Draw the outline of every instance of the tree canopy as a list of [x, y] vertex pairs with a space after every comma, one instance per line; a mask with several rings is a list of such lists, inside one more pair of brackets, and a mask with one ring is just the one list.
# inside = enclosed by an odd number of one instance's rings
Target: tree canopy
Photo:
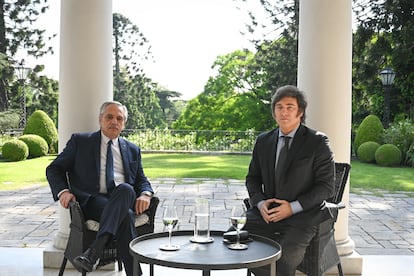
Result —
[[[246, 35], [261, 32], [258, 39], [251, 39], [257, 51], [248, 54], [248, 58], [242, 59], [241, 50], [220, 57], [212, 64], [218, 74], [209, 79], [202, 94], [190, 102], [174, 126], [189, 129], [210, 129], [227, 128], [242, 130], [251, 127], [245, 120], [251, 120], [254, 129], [259, 130], [270, 127], [275, 123], [264, 118], [270, 117], [268, 103], [272, 94], [276, 88], [286, 84], [297, 84], [297, 55], [299, 0], [281, 0], [275, 1], [261, 0], [262, 7], [271, 20], [266, 24], [258, 20], [253, 12], [249, 12], [251, 22], [246, 24]], [[396, 73], [391, 95], [391, 119], [400, 120], [406, 118], [413, 120], [414, 116], [414, 20], [414, 2], [410, 0], [353, 0], [353, 7], [357, 27], [353, 35], [353, 67], [352, 106], [353, 122], [356, 126], [369, 114], [374, 114], [381, 118], [384, 111], [384, 89], [378, 76], [379, 72], [386, 67], [392, 67]], [[240, 115], [240, 106], [243, 106], [243, 112], [255, 111], [254, 116], [246, 117]], [[269, 38], [269, 33], [280, 33], [276, 38]], [[238, 0], [239, 4], [248, 0]], [[231, 123], [223, 122], [232, 119]], [[263, 121], [258, 123], [260, 117]]]
[[[20, 1], [4, 0], [0, 0], [0, 52], [6, 61], [0, 68], [0, 111], [8, 110], [10, 103], [14, 103], [13, 98], [17, 95], [9, 95], [9, 88], [14, 79], [14, 66], [21, 61], [16, 59], [16, 55], [20, 52], [26, 56], [31, 56], [37, 58], [41, 57], [47, 53], [52, 52], [52, 48], [46, 45], [46, 40], [51, 38], [45, 38], [45, 30], [35, 28], [34, 24], [41, 14], [45, 13], [48, 8], [47, 0]], [[36, 66], [35, 71], [39, 72], [43, 70], [43, 66]]]

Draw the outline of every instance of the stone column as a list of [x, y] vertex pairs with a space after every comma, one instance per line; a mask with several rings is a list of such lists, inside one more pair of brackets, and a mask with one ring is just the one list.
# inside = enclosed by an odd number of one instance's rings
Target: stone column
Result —
[[[352, 77], [352, 17], [351, 0], [301, 0], [299, 8], [300, 12], [299, 19], [299, 45], [298, 68], [298, 87], [306, 92], [308, 101], [307, 116], [307, 124], [311, 127], [326, 133], [330, 139], [336, 162], [350, 162], [351, 145]], [[362, 258], [354, 252], [354, 243], [348, 235], [348, 208], [340, 211], [335, 234], [340, 255], [348, 257], [341, 259], [345, 274], [362, 274]], [[349, 182], [343, 196], [343, 201], [347, 206], [349, 203]]]
[[[103, 101], [112, 100], [113, 96], [112, 67], [112, 0], [62, 0], [61, 5], [60, 50], [59, 95], [59, 116], [58, 120], [59, 144], [59, 150], [61, 152], [73, 132], [95, 131], [99, 129], [98, 118], [99, 108]], [[54, 249], [63, 250], [66, 246], [69, 230], [70, 219], [68, 210], [61, 207], [58, 202], [59, 230], [54, 242]], [[44, 267], [55, 267], [60, 265], [61, 257], [56, 257], [51, 260], [46, 251], [44, 255]]]

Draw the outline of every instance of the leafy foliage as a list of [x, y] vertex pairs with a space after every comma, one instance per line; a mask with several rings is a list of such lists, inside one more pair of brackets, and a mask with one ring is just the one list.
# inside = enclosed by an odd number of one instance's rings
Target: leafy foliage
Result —
[[414, 41], [414, 24], [412, 18], [414, 11], [414, 3], [410, 0], [358, 0], [354, 6], [358, 25], [358, 29], [354, 35], [353, 72], [353, 109], [354, 121], [358, 122], [368, 113], [383, 115], [383, 87], [378, 78], [378, 72], [389, 65], [397, 73], [391, 94], [391, 101], [390, 108], [391, 121], [396, 117], [400, 116], [404, 118], [414, 119], [414, 53], [412, 49]]
[[132, 23], [128, 18], [118, 13], [113, 13], [113, 51], [115, 63], [114, 74], [115, 86], [118, 90], [122, 90], [121, 81], [121, 68], [124, 68], [128, 74], [143, 74], [143, 71], [141, 67], [141, 61], [149, 59], [152, 55], [150, 46], [146, 46], [149, 42], [147, 39], [137, 26]]
[[35, 29], [34, 24], [40, 15], [48, 9], [47, 0], [20, 1], [6, 0], [0, 0], [0, 53], [6, 57], [7, 63], [5, 66], [0, 66], [0, 111], [4, 111], [8, 109], [10, 99], [8, 93], [8, 88], [13, 80], [13, 63], [17, 62], [14, 58], [19, 51], [28, 56], [32, 56], [37, 58], [43, 56], [44, 54], [52, 52], [52, 48], [45, 45], [45, 30]]
[[376, 142], [370, 141], [362, 143], [358, 148], [357, 153], [357, 155], [358, 157], [361, 162], [370, 163], [376, 162], [375, 161], [375, 153], [376, 151], [380, 146], [381, 145]]
[[28, 158], [35, 158], [39, 157], [44, 156], [48, 153], [49, 148], [47, 143], [45, 139], [38, 135], [32, 134], [27, 134], [19, 137], [18, 139], [22, 141], [28, 146], [29, 152]]
[[384, 129], [381, 122], [377, 116], [373, 115], [368, 115], [361, 123], [357, 130], [354, 143], [355, 145], [354, 147], [357, 152], [360, 145], [364, 144], [363, 143], [371, 141], [380, 144], [382, 144], [382, 137]]
[[398, 147], [402, 153], [403, 164], [409, 165], [409, 159], [407, 154], [414, 143], [414, 124], [410, 121], [406, 119], [395, 123], [391, 124], [389, 128], [385, 129], [384, 134], [384, 143], [392, 144]]
[[29, 154], [29, 150], [27, 145], [23, 141], [16, 139], [15, 139], [5, 142], [2, 148], [2, 157], [7, 160], [14, 161], [20, 161], [25, 160], [28, 156]]
[[402, 158], [402, 154], [400, 150], [395, 145], [389, 144], [386, 144], [382, 145], [376, 150], [375, 155], [375, 159], [377, 164], [384, 166], [396, 166], [400, 165]]
[[58, 136], [57, 130], [53, 122], [50, 118], [45, 112], [41, 110], [36, 110], [28, 119], [27, 124], [22, 134], [35, 134], [40, 136], [45, 139], [48, 145], [51, 152], [57, 152]]
[[[114, 99], [120, 101], [128, 107], [129, 117], [126, 127], [131, 129], [140, 128], [167, 128], [166, 115], [160, 104], [160, 99], [157, 95], [158, 87], [150, 78], [146, 77], [141, 65], [142, 60], [147, 60], [151, 58], [151, 47], [147, 46], [149, 42], [139, 28], [135, 25], [127, 18], [120, 14], [115, 13], [113, 16], [113, 28], [114, 78]], [[163, 105], [168, 98], [164, 98]]]
[[143, 128], [165, 128], [167, 125], [166, 120], [159, 103], [159, 99], [156, 95], [156, 85], [149, 79], [139, 74], [138, 74], [131, 78], [125, 74], [123, 81], [125, 82], [123, 91], [115, 90], [114, 99], [121, 102], [127, 106], [129, 115], [126, 127], [130, 129]]
[[265, 101], [257, 96], [261, 93], [256, 93], [257, 83], [262, 83], [260, 73], [254, 75], [249, 67], [254, 57], [252, 53], [246, 50], [237, 50], [227, 55], [218, 57], [214, 63], [212, 68], [216, 70], [216, 76], [210, 77], [202, 93], [195, 98], [189, 101], [184, 111], [173, 125], [174, 129], [223, 130], [264, 130], [270, 127], [274, 124], [270, 114], [269, 101], [270, 97]]
[[0, 113], [0, 133], [4, 133], [7, 129], [11, 129], [18, 128], [19, 123], [19, 119], [20, 117], [17, 110], [7, 110], [9, 111], [1, 112]]
[[245, 131], [239, 131], [205, 130], [196, 130], [157, 130], [143, 129], [141, 130], [125, 130], [122, 135], [126, 137], [134, 143], [140, 146], [142, 150], [153, 151], [198, 151], [221, 152], [235, 152], [242, 153], [251, 152], [256, 138], [259, 133], [251, 130]]
[[414, 167], [414, 143], [412, 144], [411, 145], [406, 153], [406, 159], [407, 165], [411, 165], [409, 166]]
[[182, 94], [176, 91], [172, 91], [165, 89], [157, 89], [155, 92], [159, 100], [160, 107], [167, 121], [168, 125], [168, 127], [171, 127], [171, 123], [177, 119], [182, 111], [185, 104], [182, 100], [178, 100], [178, 99]]

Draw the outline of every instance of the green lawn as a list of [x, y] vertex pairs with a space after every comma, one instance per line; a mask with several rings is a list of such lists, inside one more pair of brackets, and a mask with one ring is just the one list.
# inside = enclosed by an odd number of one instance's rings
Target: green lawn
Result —
[[[144, 171], [149, 178], [212, 178], [235, 179], [244, 180], [250, 159], [250, 155], [215, 155], [193, 154], [163, 154], [143, 153], [143, 161]], [[381, 167], [373, 164], [367, 164], [352, 160], [351, 165], [351, 190], [356, 188], [368, 190], [377, 189], [382, 189], [390, 191], [414, 191], [414, 169], [406, 167], [396, 168]], [[45, 174], [45, 168], [56, 156], [47, 156], [40, 158], [32, 159], [20, 162], [10, 162], [0, 161], [0, 190], [10, 190], [29, 186], [35, 184], [47, 185]]]
[[7, 162], [1, 159], [0, 160], [0, 190], [12, 190], [29, 186], [35, 184], [47, 185], [45, 174], [45, 169], [50, 162], [56, 157], [54, 156], [46, 156], [41, 158], [29, 159], [24, 161], [16, 162]]
[[359, 161], [353, 160], [351, 163], [351, 188], [374, 189], [382, 189], [390, 191], [414, 191], [414, 168], [408, 167], [381, 167], [375, 164], [371, 164], [363, 163]]
[[213, 155], [191, 154], [143, 154], [143, 164], [146, 175], [151, 178], [165, 177], [186, 178], [213, 178], [236, 179], [244, 179], [246, 175], [250, 159], [250, 155]]

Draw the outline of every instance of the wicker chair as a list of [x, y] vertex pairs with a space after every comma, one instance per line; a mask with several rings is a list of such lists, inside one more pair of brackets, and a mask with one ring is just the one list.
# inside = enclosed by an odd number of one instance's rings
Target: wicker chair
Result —
[[[345, 208], [345, 205], [341, 201], [350, 170], [350, 165], [346, 163], [335, 163], [335, 194], [332, 200], [328, 202], [324, 202], [321, 208], [323, 209], [327, 208], [331, 214], [332, 218], [323, 222], [318, 226], [317, 233], [311, 241], [305, 253], [304, 259], [297, 269], [309, 276], [322, 276], [327, 270], [336, 265], [340, 276], [343, 276], [341, 261], [338, 253], [334, 236], [334, 225], [337, 219], [339, 209]], [[247, 208], [250, 208], [250, 203], [248, 197], [243, 201]], [[251, 276], [251, 271], [248, 269], [247, 275]]]
[[[99, 223], [92, 220], [85, 221], [82, 211], [78, 202], [70, 202], [70, 206], [69, 206], [71, 218], [70, 231], [68, 242], [64, 253], [64, 257], [59, 272], [59, 276], [62, 276], [65, 270], [68, 259], [72, 263], [74, 258], [84, 252], [95, 238], [99, 227]], [[154, 196], [151, 200], [150, 208], [143, 214], [136, 216], [135, 223], [135, 228], [136, 226], [138, 236], [154, 232], [154, 223], [155, 215], [159, 202], [159, 198]], [[112, 240], [104, 250], [99, 262], [98, 267], [104, 266], [117, 261], [119, 271], [122, 271], [122, 262], [118, 261], [116, 245], [116, 240]], [[86, 276], [86, 271], [82, 271], [82, 275]]]

